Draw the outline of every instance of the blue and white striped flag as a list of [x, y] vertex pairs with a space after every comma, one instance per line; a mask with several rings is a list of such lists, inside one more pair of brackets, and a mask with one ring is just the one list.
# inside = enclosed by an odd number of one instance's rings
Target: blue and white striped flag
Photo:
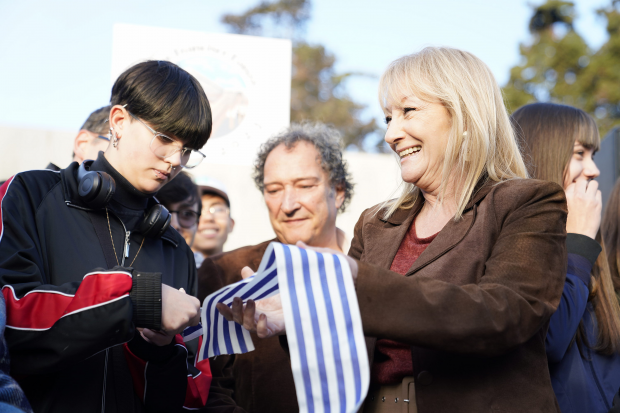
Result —
[[182, 337], [184, 342], [188, 342], [197, 338], [203, 335], [203, 331], [201, 323], [197, 325], [192, 327], [187, 327], [181, 334]]
[[245, 303], [248, 299], [259, 300], [280, 293], [282, 301], [293, 374], [300, 412], [357, 412], [366, 396], [370, 379], [368, 360], [357, 299], [348, 264], [342, 256], [302, 249], [294, 246], [272, 243], [268, 247], [258, 270], [254, 276], [223, 288], [204, 299], [202, 310], [203, 341], [198, 360], [223, 354], [237, 354], [252, 351], [254, 347], [249, 332], [236, 323], [227, 321], [217, 310], [215, 305], [220, 302], [230, 306], [234, 297], [241, 297]]

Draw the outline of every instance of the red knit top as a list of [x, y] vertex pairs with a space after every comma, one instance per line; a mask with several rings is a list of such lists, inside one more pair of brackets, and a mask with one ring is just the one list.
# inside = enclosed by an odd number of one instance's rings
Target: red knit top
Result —
[[[413, 370], [411, 350], [411, 346], [406, 344], [391, 340], [385, 339], [381, 339], [376, 342], [374, 358], [371, 373], [371, 382], [383, 385], [400, 383], [404, 377], [413, 375]], [[433, 240], [438, 235], [435, 234], [427, 238], [417, 238], [414, 220], [404, 238], [397, 252], [391, 265], [390, 270], [398, 273], [402, 275], [406, 274], [416, 260]]]

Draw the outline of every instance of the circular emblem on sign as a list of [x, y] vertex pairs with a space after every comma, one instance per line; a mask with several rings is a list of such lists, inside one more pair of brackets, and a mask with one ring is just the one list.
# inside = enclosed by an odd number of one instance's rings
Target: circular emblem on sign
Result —
[[188, 56], [181, 59], [177, 62], [179, 66], [194, 76], [201, 84], [208, 98], [212, 110], [213, 128], [211, 138], [218, 138], [226, 136], [238, 128], [245, 118], [249, 104], [248, 81], [244, 72], [238, 64], [225, 56], [214, 54], [201, 54], [203, 55]]

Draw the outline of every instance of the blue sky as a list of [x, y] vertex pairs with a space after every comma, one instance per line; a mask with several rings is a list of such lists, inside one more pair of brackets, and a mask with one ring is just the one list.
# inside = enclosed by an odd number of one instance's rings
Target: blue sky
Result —
[[[111, 84], [112, 27], [115, 22], [211, 32], [227, 32], [219, 22], [221, 14], [240, 12], [256, 4], [259, 0], [178, 0], [174, 2], [158, 0], [110, 0], [105, 2], [77, 0], [0, 0], [0, 120], [0, 124], [51, 129], [77, 130], [91, 111], [108, 103]], [[541, 0], [524, 1], [506, 0], [374, 0], [314, 0], [311, 19], [305, 34], [309, 41], [323, 44], [338, 57], [337, 70], [368, 73], [369, 77], [357, 77], [348, 82], [348, 89], [352, 97], [369, 106], [363, 116], [383, 116], [376, 102], [376, 88], [381, 71], [393, 60], [428, 45], [445, 45], [464, 49], [474, 53], [487, 63], [501, 84], [507, 82], [509, 68], [519, 61], [518, 44], [529, 39], [527, 25], [531, 12], [528, 3], [539, 4]], [[594, 9], [609, 4], [609, 0], [576, 0], [579, 19], [575, 26], [593, 48], [600, 46], [606, 39], [603, 20], [595, 16]]]

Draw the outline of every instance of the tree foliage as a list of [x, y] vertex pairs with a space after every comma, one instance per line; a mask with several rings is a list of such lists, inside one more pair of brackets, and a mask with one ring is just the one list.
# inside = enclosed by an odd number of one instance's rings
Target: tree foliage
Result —
[[509, 83], [503, 88], [508, 108], [514, 110], [525, 104], [537, 101], [548, 101], [566, 104], [581, 108], [595, 116], [603, 134], [615, 125], [620, 124], [620, 15], [617, 7], [620, 2], [615, 0], [606, 8], [599, 10], [599, 14], [607, 19], [609, 39], [598, 51], [592, 52], [584, 40], [575, 30], [573, 24], [576, 17], [573, 1], [549, 0], [542, 5], [533, 7], [533, 13], [528, 26], [532, 37], [528, 43], [519, 45], [522, 63], [512, 68]]
[[[277, 26], [291, 30], [301, 27], [306, 23], [309, 18], [310, 1], [304, 0], [281, 0], [275, 3], [265, 1], [239, 15], [227, 14], [221, 18], [222, 23], [226, 24], [234, 33], [260, 36], [265, 34], [267, 24], [271, 23]], [[289, 37], [293, 37], [293, 33], [289, 33]]]
[[310, 16], [310, 0], [281, 0], [273, 2], [265, 1], [239, 15], [226, 14], [220, 19], [233, 33], [254, 35], [290, 38], [293, 42], [293, 51], [291, 93], [291, 121], [298, 122], [306, 120], [323, 122], [332, 125], [342, 133], [344, 146], [353, 145], [360, 149], [364, 149], [363, 142], [366, 137], [378, 131], [378, 127], [374, 119], [365, 121], [360, 118], [365, 106], [352, 100], [346, 90], [346, 79], [358, 73], [336, 73], [335, 69], [336, 57], [319, 44], [310, 44], [303, 40], [304, 28]]
[[620, 124], [620, 1], [615, 0], [607, 8], [599, 9], [598, 14], [607, 20], [607, 32], [610, 39], [592, 56], [591, 61], [579, 83], [586, 98], [583, 108], [591, 113], [595, 114], [601, 130], [605, 132]]

